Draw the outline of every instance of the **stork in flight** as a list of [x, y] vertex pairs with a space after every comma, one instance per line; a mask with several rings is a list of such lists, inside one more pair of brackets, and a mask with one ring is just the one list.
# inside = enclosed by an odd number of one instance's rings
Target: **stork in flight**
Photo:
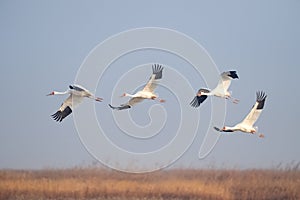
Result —
[[228, 99], [232, 99], [233, 104], [234, 103], [238, 103], [239, 100], [237, 99], [232, 98], [230, 93], [228, 90], [229, 87], [231, 83], [231, 80], [239, 78], [236, 72], [237, 71], [229, 71], [221, 73], [219, 82], [216, 88], [211, 91], [209, 89], [205, 89], [203, 88], [199, 89], [196, 95], [192, 101], [190, 103], [191, 106], [197, 108], [195, 107], [199, 107], [201, 103], [203, 103], [207, 98], [207, 96], [215, 96]]
[[[244, 120], [233, 127], [225, 126], [221, 129], [214, 127], [214, 129], [220, 132], [232, 132], [239, 131], [253, 134], [257, 132], [257, 127], [253, 127], [254, 123], [256, 122], [260, 115], [264, 107], [265, 102], [267, 95], [262, 91], [256, 93], [256, 102], [253, 106], [250, 112], [245, 118]], [[258, 134], [260, 135], [258, 136], [263, 138], [265, 136], [262, 134]]]
[[121, 96], [127, 96], [132, 98], [128, 101], [128, 102], [117, 107], [113, 106], [110, 104], [109, 103], [110, 108], [114, 109], [119, 110], [129, 109], [130, 108], [136, 104], [141, 102], [145, 99], [157, 100], [156, 99], [160, 100], [158, 101], [160, 102], [164, 102], [166, 101], [162, 99], [158, 99], [159, 98], [158, 97], [154, 92], [154, 91], [157, 86], [158, 80], [162, 78], [162, 74], [163, 68], [162, 66], [158, 64], [154, 64], [153, 66], [152, 64], [152, 70], [153, 72], [148, 82], [144, 88], [143, 89], [143, 90], [136, 92], [138, 93], [132, 94], [125, 93]]
[[69, 94], [69, 96], [62, 104], [58, 111], [52, 115], [51, 115], [56, 121], [60, 122], [66, 117], [72, 113], [72, 109], [73, 109], [81, 103], [84, 97], [86, 97], [100, 102], [104, 99], [97, 97], [96, 98], [93, 94], [83, 87], [79, 85], [75, 85], [75, 84], [69, 86], [69, 89], [64, 92], [60, 92], [54, 91], [48, 94], [47, 96], [54, 95], [62, 95]]

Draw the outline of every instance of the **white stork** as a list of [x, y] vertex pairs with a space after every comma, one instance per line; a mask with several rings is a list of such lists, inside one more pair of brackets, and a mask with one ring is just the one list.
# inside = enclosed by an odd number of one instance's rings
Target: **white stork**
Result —
[[[230, 93], [228, 90], [229, 87], [232, 79], [237, 79], [239, 78], [236, 72], [237, 71], [229, 71], [221, 73], [219, 82], [216, 88], [211, 91], [208, 89], [202, 89], [204, 88], [199, 89], [196, 95], [192, 101], [190, 103], [191, 106], [197, 108], [195, 107], [199, 107], [201, 103], [202, 103], [206, 100], [207, 96], [215, 96], [228, 99], [232, 98]], [[232, 99], [233, 103], [238, 103], [239, 100], [237, 99]]]
[[[214, 127], [215, 130], [222, 132], [232, 132], [239, 131], [253, 134], [257, 132], [257, 127], [253, 127], [254, 123], [256, 122], [260, 115], [264, 107], [265, 102], [267, 95], [263, 92], [262, 91], [256, 93], [256, 102], [253, 106], [250, 112], [245, 118], [244, 120], [233, 127], [225, 126], [221, 129]], [[264, 137], [264, 135], [263, 134], [259, 134], [259, 137]]]
[[134, 105], [144, 100], [145, 99], [149, 99], [153, 100], [157, 99], [159, 100], [159, 102], [164, 102], [166, 101], [162, 99], [158, 99], [158, 98], [158, 97], [154, 92], [154, 91], [157, 86], [157, 84], [158, 80], [162, 78], [162, 74], [163, 68], [162, 66], [158, 64], [154, 64], [153, 66], [152, 64], [152, 69], [153, 73], [150, 78], [148, 82], [144, 88], [143, 89], [143, 90], [136, 92], [138, 93], [132, 94], [125, 93], [121, 96], [127, 96], [132, 98], [128, 101], [128, 102], [117, 107], [113, 106], [110, 103], [109, 105], [112, 109], [121, 110], [128, 109], [132, 107]]
[[75, 84], [69, 86], [69, 89], [64, 92], [60, 92], [54, 91], [48, 94], [47, 96], [54, 95], [62, 95], [69, 94], [69, 96], [62, 104], [58, 111], [52, 115], [51, 115], [54, 119], [55, 120], [60, 122], [66, 117], [72, 113], [72, 109], [73, 109], [81, 103], [84, 97], [86, 97], [100, 102], [104, 99], [97, 97], [96, 98], [93, 94], [83, 87], [79, 85], [75, 85]]

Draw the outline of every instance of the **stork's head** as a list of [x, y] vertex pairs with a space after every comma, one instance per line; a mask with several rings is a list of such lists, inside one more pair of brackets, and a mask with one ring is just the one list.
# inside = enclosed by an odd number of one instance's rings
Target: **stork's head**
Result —
[[135, 96], [131, 94], [124, 92], [126, 93], [124, 93], [119, 97], [133, 97]]
[[53, 90], [52, 92], [46, 95], [46, 96], [55, 95], [55, 92]]
[[120, 97], [123, 97], [128, 96], [127, 93], [123, 93]]

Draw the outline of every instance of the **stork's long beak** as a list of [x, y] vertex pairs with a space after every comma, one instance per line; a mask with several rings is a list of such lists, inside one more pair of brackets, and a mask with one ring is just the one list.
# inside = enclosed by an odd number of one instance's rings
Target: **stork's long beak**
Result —
[[48, 94], [45, 96], [50, 96], [54, 94], [52, 92]]
[[103, 98], [97, 97], [94, 99], [99, 102], [102, 102], [103, 100]]

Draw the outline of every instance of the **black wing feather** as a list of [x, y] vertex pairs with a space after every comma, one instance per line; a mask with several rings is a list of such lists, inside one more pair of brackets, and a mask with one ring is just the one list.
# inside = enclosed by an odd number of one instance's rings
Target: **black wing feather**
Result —
[[77, 91], [85, 91], [85, 90], [77, 86], [73, 85], [69, 85], [69, 88]]
[[223, 132], [235, 132], [232, 130], [223, 130], [217, 127], [213, 127], [216, 131]]
[[222, 132], [222, 130], [221, 129], [217, 127], [212, 127], [217, 131]]
[[115, 110], [122, 110], [131, 108], [131, 106], [129, 105], [122, 105], [118, 107], [113, 106], [110, 104], [109, 103], [109, 107]]
[[235, 132], [232, 130], [223, 130], [220, 132]]
[[152, 65], [153, 74], [155, 74], [155, 79], [161, 79], [162, 78], [162, 74], [163, 68], [162, 66], [158, 64], [153, 64], [155, 65]]
[[[203, 95], [199, 96], [197, 95], [197, 97], [196, 95], [190, 103], [191, 106], [195, 107], [195, 108], [200, 106], [200, 104], [204, 102], [207, 98], [207, 95]], [[206, 93], [211, 92], [207, 89], [206, 89], [200, 88], [202, 89], [199, 89], [197, 94], [199, 94], [200, 92], [204, 92]]]
[[190, 103], [191, 106], [195, 107], [195, 108], [200, 106], [200, 104], [204, 102], [206, 100], [207, 96], [208, 95], [202, 95], [200, 96], [195, 96], [194, 98]]
[[237, 71], [229, 71], [229, 75], [228, 76], [234, 79], [238, 78], [237, 79], [239, 78], [236, 72]]
[[68, 106], [62, 111], [60, 111], [60, 110], [55, 113], [52, 115], [51, 115], [53, 118], [55, 120], [59, 122], [60, 122], [66, 117], [72, 113], [72, 109]]
[[264, 107], [265, 102], [267, 95], [266, 96], [265, 92], [262, 91], [258, 91], [256, 94], [257, 98], [256, 100], [258, 103], [257, 110], [263, 109]]

